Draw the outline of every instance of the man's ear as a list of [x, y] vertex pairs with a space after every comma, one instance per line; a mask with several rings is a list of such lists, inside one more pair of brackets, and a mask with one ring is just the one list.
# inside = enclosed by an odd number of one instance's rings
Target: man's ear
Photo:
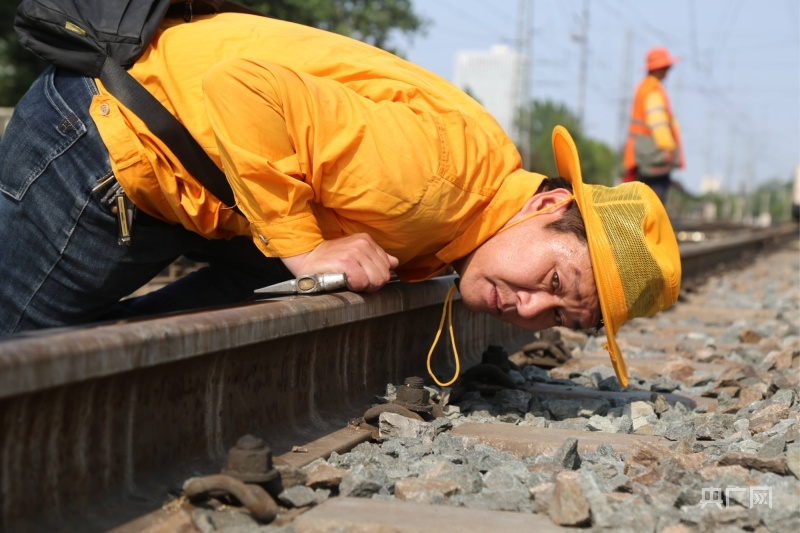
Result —
[[[525, 203], [517, 214], [508, 222], [513, 222], [515, 219], [531, 215], [536, 212], [540, 211], [552, 205], [563, 201], [573, 195], [569, 190], [562, 188], [558, 188], [549, 191], [541, 192], [535, 194]], [[556, 213], [568, 208], [571, 203], [566, 202], [549, 212]]]

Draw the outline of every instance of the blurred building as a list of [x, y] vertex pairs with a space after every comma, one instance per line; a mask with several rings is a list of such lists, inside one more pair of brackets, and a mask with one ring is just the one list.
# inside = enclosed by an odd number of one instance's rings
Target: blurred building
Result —
[[509, 137], [515, 138], [514, 116], [520, 100], [520, 75], [523, 59], [520, 54], [509, 46], [495, 45], [488, 51], [463, 51], [456, 54], [454, 74], [454, 84], [477, 99], [499, 123]]
[[710, 175], [706, 175], [702, 177], [700, 187], [700, 192], [702, 195], [710, 193], [716, 193], [721, 191], [722, 181], [721, 177]]
[[709, 222], [717, 220], [717, 205], [712, 202], [704, 202], [702, 205], [701, 217], [703, 221]]

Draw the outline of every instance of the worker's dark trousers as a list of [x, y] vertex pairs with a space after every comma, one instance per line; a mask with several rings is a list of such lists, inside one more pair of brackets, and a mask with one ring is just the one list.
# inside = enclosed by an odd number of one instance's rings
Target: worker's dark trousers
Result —
[[[0, 141], [0, 338], [19, 331], [229, 304], [251, 298], [253, 289], [291, 277], [279, 259], [266, 259], [247, 237], [212, 242], [177, 225], [169, 225], [138, 212], [132, 226], [130, 247], [118, 244], [119, 222], [104, 199], [109, 187], [92, 190], [111, 174], [109, 155], [87, 110], [97, 89], [92, 79], [50, 68], [39, 77], [15, 108], [15, 112]], [[180, 256], [207, 262], [208, 266], [156, 292], [137, 298], [124, 300]]]
[[667, 197], [671, 181], [671, 176], [668, 172], [668, 174], [657, 176], [644, 176], [638, 175], [636, 179], [646, 184], [654, 191], [663, 204], [666, 204]]

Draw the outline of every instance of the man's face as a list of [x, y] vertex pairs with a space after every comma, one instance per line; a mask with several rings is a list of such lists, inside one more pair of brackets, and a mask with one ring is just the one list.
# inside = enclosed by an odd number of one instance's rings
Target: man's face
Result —
[[[463, 304], [470, 310], [490, 313], [500, 319], [524, 328], [538, 330], [556, 326], [584, 329], [593, 327], [599, 322], [601, 315], [588, 249], [576, 236], [545, 228], [546, 224], [560, 217], [569, 204], [563, 204], [498, 233], [465, 258], [454, 265], [460, 276], [459, 288]], [[564, 188], [535, 195], [511, 222], [527, 213], [540, 210], [570, 195]]]

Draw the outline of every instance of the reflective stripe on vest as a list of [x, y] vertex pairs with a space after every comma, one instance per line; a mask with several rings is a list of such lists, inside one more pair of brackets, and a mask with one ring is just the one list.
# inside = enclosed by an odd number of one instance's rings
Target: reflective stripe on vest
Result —
[[629, 135], [636, 135], [651, 136], [651, 130], [645, 121], [634, 119], [632, 119], [629, 124], [629, 129], [628, 131]]

